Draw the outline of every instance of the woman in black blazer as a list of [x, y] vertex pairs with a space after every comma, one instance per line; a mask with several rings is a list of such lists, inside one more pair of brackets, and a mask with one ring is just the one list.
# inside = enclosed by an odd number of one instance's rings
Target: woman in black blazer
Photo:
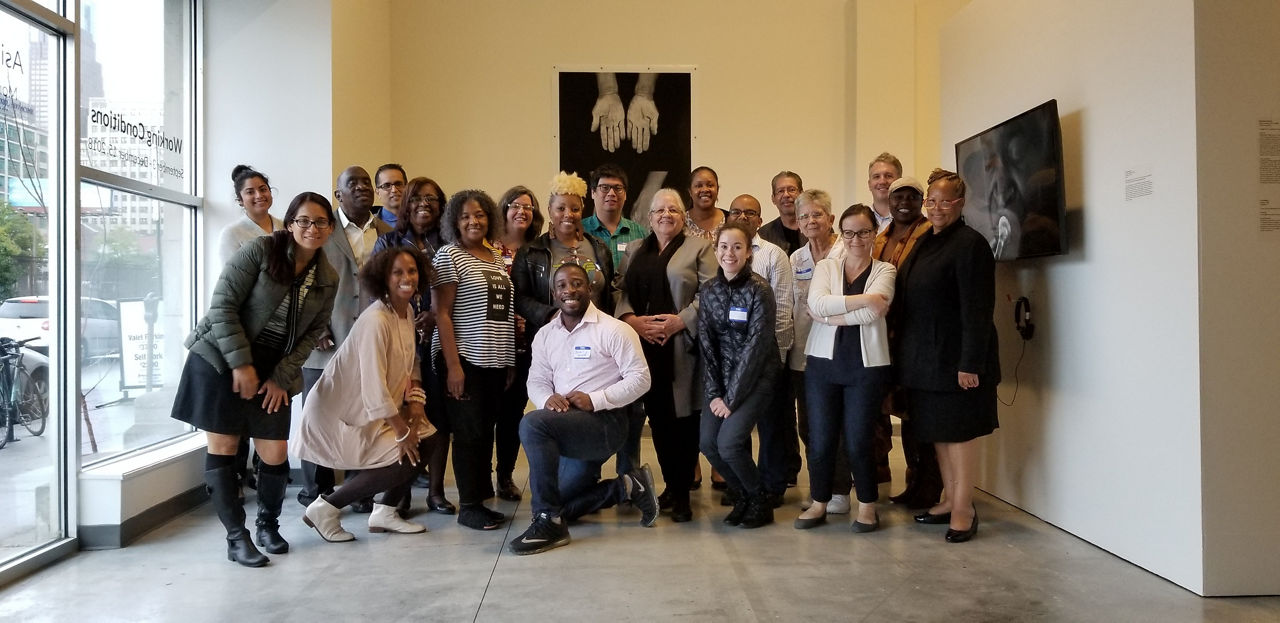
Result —
[[972, 499], [977, 459], [977, 439], [997, 429], [996, 386], [1000, 379], [996, 334], [992, 320], [994, 308], [994, 260], [989, 246], [979, 233], [965, 225], [961, 216], [964, 205], [965, 184], [956, 173], [937, 169], [931, 175], [924, 205], [933, 228], [918, 239], [914, 250], [900, 268], [893, 317], [897, 338], [894, 360], [900, 384], [908, 390], [909, 408], [921, 442], [934, 442], [944, 484], [945, 498], [941, 503], [914, 518], [919, 524], [948, 524], [947, 542], [967, 542], [976, 532], [979, 520]]

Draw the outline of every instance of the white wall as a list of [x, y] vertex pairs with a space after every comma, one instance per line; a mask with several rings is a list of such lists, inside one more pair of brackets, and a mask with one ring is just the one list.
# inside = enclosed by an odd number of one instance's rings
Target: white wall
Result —
[[[982, 487], [1020, 507], [1095, 544], [1196, 592], [1203, 591], [1201, 539], [1200, 328], [1193, 0], [1114, 2], [1095, 0], [1070, 3], [974, 0], [941, 29], [941, 151], [944, 164], [954, 165], [953, 143], [1054, 97], [1062, 114], [1068, 190], [1070, 254], [1060, 257], [999, 266], [997, 319], [1006, 381], [999, 392], [1007, 399], [1013, 394], [1013, 369], [1019, 346], [1011, 325], [1012, 297], [1029, 296], [1038, 313], [1036, 338], [1028, 345], [1015, 407], [1001, 409], [1001, 430], [987, 441]], [[1137, 167], [1151, 170], [1155, 195], [1134, 203], [1124, 202], [1124, 171]]]
[[1258, 119], [1280, 120], [1280, 81], [1268, 77], [1280, 76], [1280, 42], [1274, 35], [1280, 24], [1280, 4], [1273, 2], [1201, 2], [1196, 3], [1197, 124], [1200, 219], [1201, 400], [1205, 571], [1205, 594], [1280, 594], [1280, 534], [1276, 529], [1280, 508], [1280, 488], [1274, 484], [1280, 468], [1280, 418], [1276, 418], [1280, 394], [1280, 332], [1276, 324], [1280, 300], [1280, 232], [1259, 232]]
[[271, 213], [281, 218], [292, 198], [302, 191], [314, 191], [331, 198], [333, 186], [331, 171], [333, 67], [329, 1], [311, 0], [221, 0], [205, 3], [205, 122], [204, 133], [205, 181], [202, 191], [206, 200], [203, 226], [207, 287], [211, 290], [221, 267], [217, 257], [217, 239], [222, 227], [241, 215], [229, 177], [236, 164], [249, 164], [269, 176], [272, 185], [278, 188]]
[[761, 200], [770, 219], [769, 180], [782, 168], [800, 172], [808, 186], [830, 190], [839, 201], [844, 199], [845, 128], [850, 112], [846, 107], [845, 3], [840, 0], [811, 0], [789, 3], [755, 0], [731, 3], [700, 0], [685, 2], [638, 2], [567, 0], [551, 4], [515, 2], [392, 2], [393, 72], [400, 77], [401, 95], [393, 102], [391, 151], [413, 175], [428, 174], [451, 192], [470, 187], [484, 188], [495, 196], [516, 183], [541, 191], [557, 168], [557, 146], [553, 139], [555, 117], [552, 75], [555, 66], [622, 65], [693, 65], [693, 163], [710, 165], [720, 173], [722, 208], [737, 194], [751, 193]]

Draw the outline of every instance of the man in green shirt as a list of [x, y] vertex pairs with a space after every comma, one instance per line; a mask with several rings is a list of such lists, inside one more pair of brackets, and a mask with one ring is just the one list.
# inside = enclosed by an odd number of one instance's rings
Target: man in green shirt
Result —
[[639, 223], [622, 216], [626, 200], [627, 175], [617, 164], [606, 163], [590, 173], [590, 188], [594, 205], [594, 214], [582, 221], [583, 230], [606, 244], [613, 255], [615, 267], [619, 266], [629, 244], [642, 240], [648, 235], [647, 229]]

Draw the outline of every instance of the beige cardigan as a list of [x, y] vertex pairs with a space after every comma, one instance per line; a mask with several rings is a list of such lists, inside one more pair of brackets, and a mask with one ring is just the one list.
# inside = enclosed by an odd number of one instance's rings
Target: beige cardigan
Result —
[[[815, 321], [809, 333], [805, 351], [807, 355], [832, 360], [837, 326], [859, 325], [860, 330], [863, 366], [869, 367], [890, 365], [887, 325], [884, 318], [876, 315], [868, 308], [847, 309], [845, 297], [843, 293], [844, 283], [843, 272], [846, 259], [825, 258], [817, 264], [808, 295], [808, 305], [815, 313], [824, 317], [824, 321]], [[865, 294], [881, 294], [891, 302], [894, 295], [896, 276], [896, 268], [891, 264], [872, 259]]]
[[395, 463], [401, 458], [395, 432], [384, 420], [398, 414], [411, 380], [420, 377], [415, 348], [415, 331], [412, 318], [401, 318], [384, 302], [374, 302], [358, 317], [348, 337], [329, 361], [305, 402], [298, 439], [292, 445], [299, 458], [321, 465], [339, 469], [363, 469], [381, 467]]

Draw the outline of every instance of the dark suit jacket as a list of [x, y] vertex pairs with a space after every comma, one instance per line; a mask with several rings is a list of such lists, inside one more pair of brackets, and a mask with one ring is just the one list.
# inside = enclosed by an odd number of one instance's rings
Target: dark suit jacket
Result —
[[993, 320], [995, 300], [994, 258], [985, 238], [960, 220], [940, 233], [930, 230], [919, 238], [913, 250], [900, 267], [891, 320], [896, 338], [893, 361], [900, 384], [910, 388], [937, 391], [959, 391], [958, 372], [977, 373], [981, 384], [998, 383], [1000, 379], [997, 338]]

